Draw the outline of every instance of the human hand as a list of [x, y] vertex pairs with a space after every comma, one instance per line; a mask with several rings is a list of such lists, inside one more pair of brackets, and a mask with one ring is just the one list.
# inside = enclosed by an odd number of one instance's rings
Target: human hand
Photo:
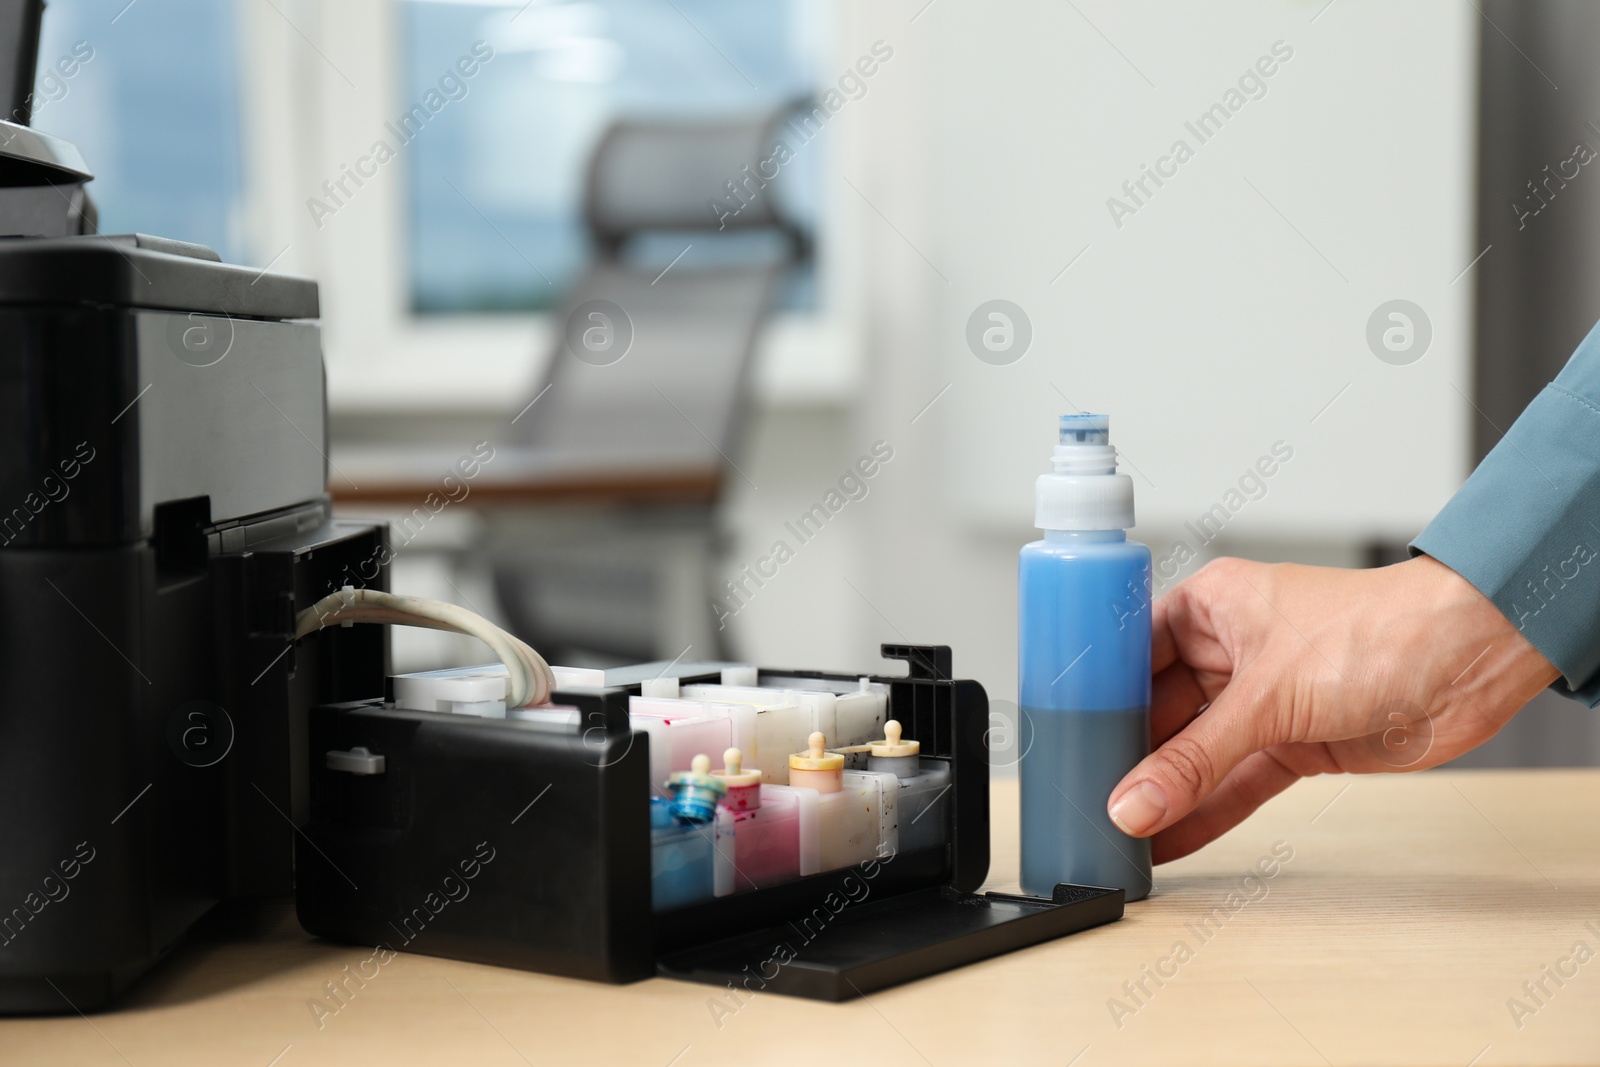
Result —
[[1485, 596], [1444, 564], [1424, 555], [1383, 569], [1348, 570], [1219, 558], [1155, 602], [1153, 615], [1151, 735], [1156, 750], [1119, 782], [1107, 806], [1112, 820], [1131, 836], [1153, 836], [1153, 858], [1158, 864], [1182, 857], [1221, 835], [1297, 779], [1327, 772], [1370, 773], [1427, 768], [1454, 758], [1485, 741], [1560, 673]]

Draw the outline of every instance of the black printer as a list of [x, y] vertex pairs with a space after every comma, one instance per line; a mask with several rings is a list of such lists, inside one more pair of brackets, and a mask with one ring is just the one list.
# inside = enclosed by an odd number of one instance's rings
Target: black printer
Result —
[[295, 612], [336, 588], [347, 568], [369, 574], [387, 557], [384, 525], [333, 520], [326, 492], [326, 412], [316, 284], [309, 279], [223, 263], [205, 247], [140, 234], [99, 235], [86, 186], [92, 175], [75, 147], [27, 126], [42, 7], [40, 0], [0, 0], [0, 89], [10, 121], [0, 121], [0, 668], [7, 692], [0, 704], [0, 1013], [92, 1011], [159, 959], [196, 920], [226, 897], [290, 893], [295, 822], [307, 817], [306, 714], [309, 707], [381, 693], [388, 666], [384, 627], [337, 628], [292, 645]]

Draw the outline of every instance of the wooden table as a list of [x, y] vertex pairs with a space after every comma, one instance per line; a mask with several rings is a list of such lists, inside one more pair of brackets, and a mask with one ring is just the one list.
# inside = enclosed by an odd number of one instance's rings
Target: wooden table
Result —
[[[300, 931], [283, 904], [186, 947], [143, 982], [113, 1014], [0, 1022], [0, 1063], [267, 1066], [569, 1063], [766, 1065], [830, 1063], [824, 1044], [876, 1065], [1056, 1064], [1431, 1064], [1449, 1067], [1600, 1062], [1600, 958], [1573, 959], [1576, 943], [1600, 953], [1600, 771], [1426, 773], [1303, 782], [1205, 852], [1158, 871], [1158, 893], [1111, 925], [839, 1006], [761, 995], [719, 1024], [708, 1007], [714, 988], [660, 980], [613, 987], [401, 954], [320, 1027], [307, 1004], [371, 950], [315, 942]], [[1017, 872], [1016, 788], [1003, 781], [995, 786], [996, 885], [1013, 883]], [[1293, 855], [1269, 880], [1242, 881], [1278, 843]], [[1569, 973], [1536, 1001], [1522, 987], [1547, 965]], [[1231, 892], [1256, 898], [1220, 915]]]

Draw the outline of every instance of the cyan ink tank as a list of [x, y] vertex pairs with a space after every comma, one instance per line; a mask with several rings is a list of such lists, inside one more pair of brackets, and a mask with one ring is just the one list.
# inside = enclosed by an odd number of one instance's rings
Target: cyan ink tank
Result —
[[714, 846], [714, 831], [711, 824], [696, 824], [682, 819], [675, 813], [672, 802], [664, 797], [650, 797], [651, 850], [651, 894], [653, 911], [662, 911], [712, 899], [715, 887]]
[[1130, 901], [1144, 898], [1152, 887], [1149, 840], [1127, 837], [1109, 819], [1106, 806], [1113, 787], [1149, 752], [1151, 556], [1147, 547], [1125, 537], [1134, 520], [1132, 480], [1117, 471], [1116, 451], [1110, 443], [1108, 415], [1061, 415], [1052, 472], [1038, 477], [1035, 526], [1044, 529], [1044, 538], [1022, 547], [1019, 565], [1019, 696], [1022, 742], [1027, 746], [1019, 764], [1021, 791], [1021, 883], [1027, 893], [1048, 897], [1057, 883], [1121, 887]]
[[720, 806], [728, 791], [722, 779], [712, 774], [709, 757], [702, 753], [692, 757], [690, 769], [671, 773], [664, 786], [669, 798], [650, 797], [650, 816], [652, 839], [652, 905], [655, 911], [733, 893], [736, 887], [735, 854], [736, 827], [733, 814]]

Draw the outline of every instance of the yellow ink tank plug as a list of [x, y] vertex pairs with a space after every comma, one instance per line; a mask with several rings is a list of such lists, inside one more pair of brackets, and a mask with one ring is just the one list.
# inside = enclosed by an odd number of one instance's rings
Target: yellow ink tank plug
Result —
[[845, 759], [841, 754], [827, 752], [825, 748], [826, 738], [822, 732], [812, 732], [808, 739], [808, 752], [789, 755], [790, 786], [812, 788], [823, 794], [840, 792], [842, 786], [842, 775]]

